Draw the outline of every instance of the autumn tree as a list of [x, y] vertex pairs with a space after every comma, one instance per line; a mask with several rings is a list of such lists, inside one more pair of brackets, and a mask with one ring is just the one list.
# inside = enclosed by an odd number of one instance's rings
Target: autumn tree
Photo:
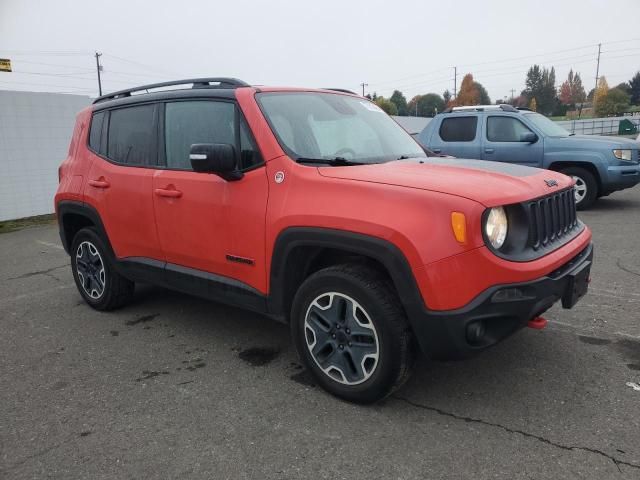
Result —
[[408, 115], [407, 102], [406, 97], [398, 90], [394, 90], [394, 91], [389, 100], [394, 103], [397, 109], [397, 115], [404, 116]]
[[634, 75], [632, 79], [628, 82], [630, 87], [630, 103], [634, 105], [640, 105], [640, 71]]
[[389, 115], [398, 115], [398, 109], [396, 105], [389, 99], [385, 98], [382, 96], [376, 96], [376, 98], [373, 102]]
[[455, 106], [479, 105], [480, 96], [471, 73], [469, 73], [464, 76], [457, 96], [455, 100]]
[[598, 103], [604, 100], [608, 94], [609, 88], [608, 84], [605, 77], [601, 76], [598, 81], [597, 87], [594, 93], [593, 98], [594, 107], [597, 112], [597, 108]]
[[536, 99], [537, 98], [533, 97], [530, 102], [528, 108], [533, 111], [537, 111], [537, 104]]
[[570, 70], [566, 81], [561, 86], [559, 90], [559, 100], [564, 105], [569, 105], [573, 106], [586, 100], [586, 95], [579, 72], [574, 74], [573, 70]]

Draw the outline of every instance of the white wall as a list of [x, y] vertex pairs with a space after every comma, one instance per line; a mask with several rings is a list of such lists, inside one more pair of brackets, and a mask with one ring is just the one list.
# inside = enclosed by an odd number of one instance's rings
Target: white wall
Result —
[[54, 212], [53, 199], [58, 183], [57, 168], [66, 156], [77, 113], [91, 103], [91, 99], [87, 96], [46, 93], [6, 91], [0, 90], [0, 221], [50, 213]]

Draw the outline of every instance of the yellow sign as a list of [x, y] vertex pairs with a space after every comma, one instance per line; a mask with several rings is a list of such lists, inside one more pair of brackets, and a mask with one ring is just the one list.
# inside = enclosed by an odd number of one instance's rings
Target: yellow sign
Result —
[[1, 59], [0, 57], [0, 72], [4, 71], [5, 72], [12, 72], [11, 65], [11, 61], [8, 59]]

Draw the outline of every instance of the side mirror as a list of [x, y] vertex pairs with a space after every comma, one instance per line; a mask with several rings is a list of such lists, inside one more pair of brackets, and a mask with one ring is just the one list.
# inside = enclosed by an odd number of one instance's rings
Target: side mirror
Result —
[[538, 137], [535, 133], [531, 132], [527, 132], [520, 135], [520, 142], [533, 143], [537, 142], [538, 138]]
[[217, 174], [224, 179], [230, 181], [242, 179], [243, 175], [237, 168], [237, 159], [234, 145], [228, 144], [216, 143], [214, 144], [192, 144], [190, 150], [190, 160], [193, 171], [197, 172]]

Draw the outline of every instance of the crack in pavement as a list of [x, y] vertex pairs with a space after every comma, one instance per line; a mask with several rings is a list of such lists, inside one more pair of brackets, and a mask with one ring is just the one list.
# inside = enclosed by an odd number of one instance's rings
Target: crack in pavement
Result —
[[621, 259], [619, 257], [616, 262], [617, 267], [626, 272], [633, 275], [640, 277], [640, 273], [637, 272], [632, 270], [627, 267], [622, 265], [621, 263]]
[[49, 274], [58, 269], [70, 266], [67, 264], [58, 266], [54, 267], [44, 270], [26, 273], [18, 276], [12, 277], [7, 278], [7, 281], [27, 278], [38, 275], [45, 275], [57, 280], [59, 279]]
[[601, 450], [588, 447], [567, 445], [555, 442], [544, 437], [517, 429], [510, 428], [500, 424], [471, 417], [464, 416], [445, 411], [439, 408], [421, 404], [404, 397], [393, 395], [390, 397], [405, 403], [413, 407], [433, 412], [438, 414], [444, 416], [469, 423], [475, 423], [498, 428], [509, 433], [516, 433], [528, 438], [534, 439], [545, 444], [567, 451], [572, 451], [579, 450], [599, 455], [604, 457], [612, 461], [621, 474], [620, 464], [635, 469], [640, 469], [640, 464], [637, 464], [621, 460]]

